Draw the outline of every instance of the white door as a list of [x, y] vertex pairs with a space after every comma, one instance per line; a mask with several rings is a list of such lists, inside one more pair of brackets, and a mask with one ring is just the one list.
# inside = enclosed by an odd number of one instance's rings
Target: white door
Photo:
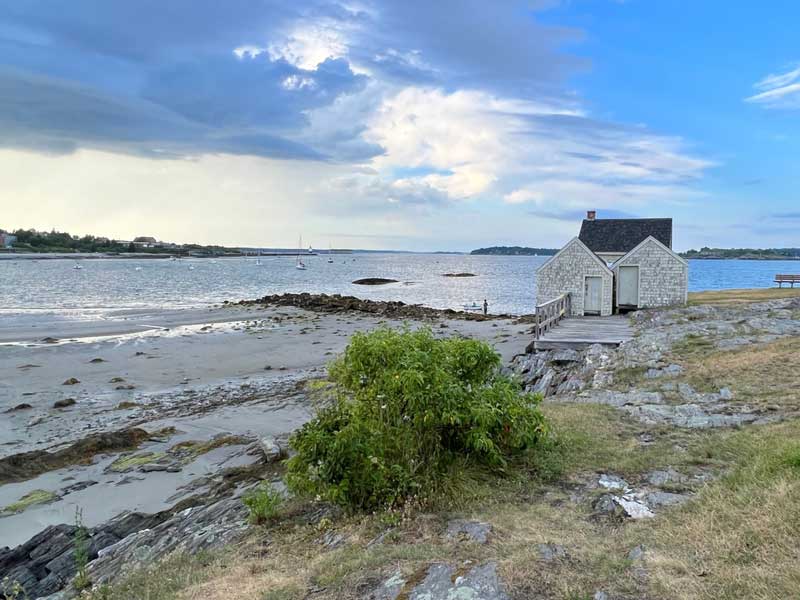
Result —
[[639, 266], [620, 266], [619, 271], [618, 299], [617, 304], [621, 306], [627, 306], [638, 307], [639, 303], [639, 294], [638, 290], [639, 276]]
[[600, 314], [602, 306], [602, 278], [593, 276], [585, 278], [584, 303], [584, 314]]

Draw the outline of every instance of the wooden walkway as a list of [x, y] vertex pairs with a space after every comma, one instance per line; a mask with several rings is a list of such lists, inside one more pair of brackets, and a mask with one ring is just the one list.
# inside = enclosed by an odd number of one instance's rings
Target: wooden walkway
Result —
[[559, 349], [582, 349], [594, 344], [617, 346], [622, 342], [631, 339], [634, 333], [628, 318], [624, 316], [615, 315], [606, 317], [570, 317], [562, 319], [558, 324], [539, 337], [534, 343], [534, 348], [538, 350]]

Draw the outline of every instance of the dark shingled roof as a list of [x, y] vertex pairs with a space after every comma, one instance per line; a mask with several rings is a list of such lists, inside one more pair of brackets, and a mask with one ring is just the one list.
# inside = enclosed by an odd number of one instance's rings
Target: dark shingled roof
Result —
[[672, 218], [651, 218], [649, 219], [607, 219], [583, 220], [579, 238], [591, 250], [596, 253], [601, 252], [627, 253], [648, 237], [652, 236], [670, 249], [672, 245]]

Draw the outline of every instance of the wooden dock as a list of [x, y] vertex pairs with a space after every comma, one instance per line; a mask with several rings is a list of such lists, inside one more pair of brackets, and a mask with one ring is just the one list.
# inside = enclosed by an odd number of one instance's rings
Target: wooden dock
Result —
[[569, 317], [561, 319], [558, 324], [540, 335], [534, 342], [534, 348], [538, 350], [561, 349], [582, 349], [597, 344], [615, 346], [633, 337], [633, 329], [628, 318], [624, 316], [615, 315], [606, 317]]

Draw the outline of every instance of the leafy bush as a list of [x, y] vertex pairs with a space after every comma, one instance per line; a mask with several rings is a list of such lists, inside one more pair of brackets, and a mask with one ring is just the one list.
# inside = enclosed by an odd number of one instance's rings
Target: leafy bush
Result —
[[424, 502], [446, 486], [447, 475], [456, 462], [464, 461], [503, 469], [510, 454], [529, 448], [544, 438], [548, 428], [538, 407], [539, 397], [520, 393], [518, 384], [499, 373], [500, 358], [487, 343], [466, 339], [436, 339], [428, 328], [415, 331], [384, 329], [354, 335], [345, 353], [330, 366], [329, 372], [336, 389], [332, 404], [320, 410], [317, 416], [294, 434], [290, 441], [297, 454], [288, 461], [287, 484], [296, 492], [314, 495], [352, 508], [384, 508], [403, 504], [412, 497]]
[[249, 516], [251, 523], [258, 525], [272, 520], [277, 516], [283, 501], [282, 497], [279, 491], [275, 490], [270, 484], [265, 482], [261, 484], [256, 488], [245, 494], [242, 499], [243, 504], [249, 509]]

